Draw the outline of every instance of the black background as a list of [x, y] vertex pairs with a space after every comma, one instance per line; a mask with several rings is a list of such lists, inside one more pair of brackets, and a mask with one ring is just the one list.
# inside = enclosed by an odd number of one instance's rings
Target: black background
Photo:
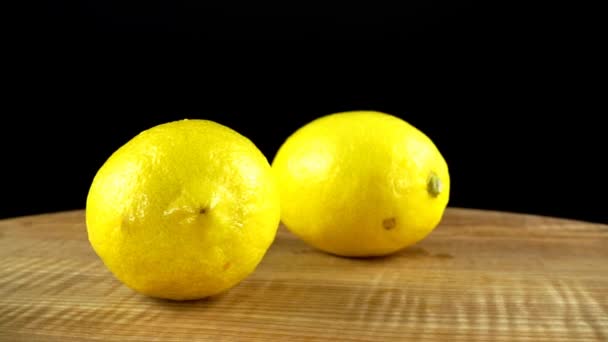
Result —
[[190, 1], [152, 2], [137, 5], [116, 1], [84, 1], [77, 4], [54, 0], [32, 5], [9, 16], [9, 34], [4, 44], [6, 98], [3, 104], [1, 217], [84, 208], [87, 190], [97, 169], [113, 151], [137, 133], [160, 123], [183, 118], [206, 118], [225, 124], [252, 139], [270, 160], [284, 139], [296, 128], [319, 116], [343, 110], [374, 109], [400, 116], [433, 138], [449, 163], [452, 179], [451, 206], [525, 212], [608, 223], [605, 207], [606, 179], [604, 125], [605, 104], [600, 101], [600, 87], [606, 83], [600, 72], [600, 21], [594, 8], [507, 4], [479, 5], [469, 1], [421, 1], [395, 5], [295, 6], [216, 4]]

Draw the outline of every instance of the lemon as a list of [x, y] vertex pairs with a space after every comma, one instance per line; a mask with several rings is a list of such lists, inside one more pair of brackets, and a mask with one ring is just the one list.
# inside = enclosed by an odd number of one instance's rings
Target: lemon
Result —
[[255, 270], [275, 238], [280, 218], [279, 192], [268, 161], [250, 140], [231, 129], [213, 121], [185, 119], [161, 124], [143, 131], [114, 152], [96, 173], [89, 190], [86, 202], [86, 222], [89, 240], [94, 250], [114, 276], [127, 286], [143, 294], [154, 297], [178, 300], [197, 299], [221, 293], [236, 285]]
[[418, 129], [402, 119], [390, 114], [374, 111], [349, 111], [327, 115], [312, 121], [298, 129], [283, 142], [272, 162], [272, 167], [278, 183], [281, 195], [281, 220], [290, 231], [312, 246], [329, 253], [350, 257], [380, 256], [390, 254], [416, 243], [425, 238], [440, 222], [449, 200], [450, 182], [448, 167], [442, 155], [431, 139]]

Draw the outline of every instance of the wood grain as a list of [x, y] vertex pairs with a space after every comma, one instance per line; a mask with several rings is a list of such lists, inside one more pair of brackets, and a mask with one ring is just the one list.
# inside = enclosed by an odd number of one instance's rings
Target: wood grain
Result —
[[575, 221], [525, 215], [450, 208], [439, 227], [424, 241], [390, 257], [367, 259], [341, 258], [313, 250], [281, 227], [275, 242], [254, 274], [230, 291], [211, 299], [183, 302], [157, 300], [137, 294], [116, 281], [98, 259], [88, 244], [82, 211], [24, 217], [0, 221], [0, 341], [359, 341], [608, 341], [608, 226]]

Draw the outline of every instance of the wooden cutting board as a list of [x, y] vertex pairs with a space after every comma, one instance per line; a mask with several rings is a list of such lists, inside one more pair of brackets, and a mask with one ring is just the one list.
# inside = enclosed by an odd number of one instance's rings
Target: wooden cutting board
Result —
[[186, 302], [175, 302], [148, 298], [126, 288], [107, 271], [88, 244], [82, 211], [24, 217], [0, 221], [0, 341], [363, 341], [608, 341], [608, 226], [575, 221], [505, 213], [449, 208], [439, 227], [424, 241], [390, 257], [367, 259], [340, 258], [314, 250], [281, 227], [275, 242], [255, 272], [238, 286], [215, 298]]

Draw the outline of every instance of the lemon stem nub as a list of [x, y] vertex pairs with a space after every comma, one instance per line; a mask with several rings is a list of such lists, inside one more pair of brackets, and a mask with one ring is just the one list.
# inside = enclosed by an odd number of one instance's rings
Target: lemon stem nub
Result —
[[427, 190], [430, 195], [434, 197], [436, 197], [441, 193], [442, 189], [442, 184], [440, 178], [433, 172], [432, 172], [429, 178], [429, 180], [427, 184]]

